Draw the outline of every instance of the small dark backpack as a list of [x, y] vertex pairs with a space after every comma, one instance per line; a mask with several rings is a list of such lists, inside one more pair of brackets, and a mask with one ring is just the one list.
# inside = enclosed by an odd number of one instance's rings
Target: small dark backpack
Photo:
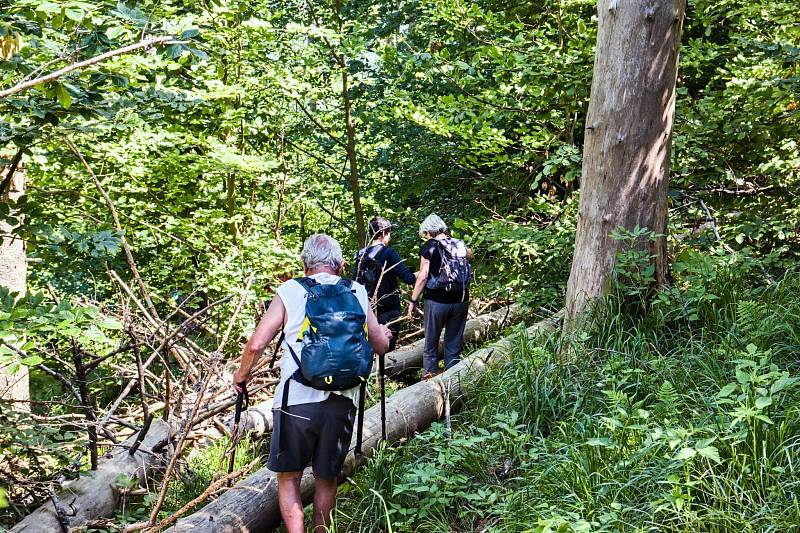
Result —
[[460, 291], [465, 294], [473, 274], [471, 266], [467, 258], [467, 249], [465, 244], [462, 240], [451, 238], [435, 241], [441, 256], [441, 267], [438, 276], [429, 278], [426, 283], [426, 288], [433, 289], [442, 289], [448, 291]]
[[380, 257], [385, 248], [381, 243], [374, 246], [363, 248], [356, 254], [355, 261], [356, 274], [354, 279], [365, 287], [370, 298], [372, 298], [378, 286], [384, 265]]
[[[321, 284], [310, 277], [297, 279], [306, 291], [305, 319], [297, 339], [302, 347], [298, 358], [290, 342], [285, 343], [289, 352], [299, 368], [284, 385], [281, 412], [283, 418], [287, 406], [290, 383], [293, 380], [315, 389], [329, 391], [344, 391], [360, 385], [359, 412], [356, 453], [360, 454], [366, 386], [372, 368], [373, 352], [368, 340], [367, 317], [352, 288], [352, 280], [342, 278], [335, 284]], [[284, 340], [282, 334], [279, 344]]]

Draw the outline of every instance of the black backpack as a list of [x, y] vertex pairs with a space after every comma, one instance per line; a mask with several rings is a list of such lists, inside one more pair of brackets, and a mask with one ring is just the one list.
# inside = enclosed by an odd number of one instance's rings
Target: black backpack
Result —
[[448, 291], [462, 291], [462, 300], [473, 274], [471, 266], [467, 258], [467, 249], [465, 244], [462, 240], [451, 238], [435, 241], [441, 256], [441, 267], [438, 276], [429, 278], [426, 283], [426, 289], [442, 289]]
[[355, 274], [354, 279], [365, 287], [370, 298], [372, 298], [377, 288], [384, 266], [383, 262], [380, 257], [386, 248], [383, 244], [380, 244], [369, 247], [363, 248], [355, 255]]

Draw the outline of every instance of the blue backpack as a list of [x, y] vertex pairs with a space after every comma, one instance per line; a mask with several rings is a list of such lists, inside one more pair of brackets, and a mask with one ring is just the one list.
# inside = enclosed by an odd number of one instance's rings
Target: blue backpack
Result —
[[[294, 380], [315, 389], [329, 391], [341, 391], [360, 386], [358, 427], [356, 453], [360, 456], [366, 385], [372, 368], [373, 352], [368, 340], [366, 315], [352, 288], [352, 280], [342, 278], [335, 284], [321, 284], [312, 278], [305, 277], [296, 280], [306, 291], [305, 318], [297, 339], [302, 346], [298, 357], [290, 343], [286, 343], [289, 352], [299, 368], [284, 385], [281, 412], [283, 418], [286, 410], [290, 382]], [[285, 338], [282, 333], [278, 346]]]

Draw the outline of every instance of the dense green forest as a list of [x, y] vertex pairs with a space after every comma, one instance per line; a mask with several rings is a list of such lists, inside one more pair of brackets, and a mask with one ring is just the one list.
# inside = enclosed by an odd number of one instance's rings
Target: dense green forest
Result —
[[[616, 48], [598, 49], [598, 2], [586, 0], [546, 0], [517, 4], [500, 0], [224, 1], [0, 0], [0, 362], [5, 386], [23, 376], [30, 390], [21, 401], [0, 401], [0, 528], [11, 527], [45, 501], [70, 511], [54, 494], [62, 483], [89, 471], [150, 420], [173, 425], [178, 451], [141, 483], [123, 474], [116, 482], [118, 504], [112, 516], [95, 517], [89, 530], [116, 531], [133, 522], [165, 520], [199, 495], [190, 512], [224, 492], [226, 432], [210, 435], [230, 406], [229, 374], [277, 282], [302, 273], [299, 255], [305, 237], [320, 231], [336, 237], [350, 258], [364, 244], [368, 219], [381, 214], [397, 224], [392, 243], [415, 270], [419, 253], [418, 223], [436, 212], [474, 250], [473, 317], [513, 302], [527, 309], [501, 335], [516, 334], [509, 364], [497, 364], [475, 382], [449, 419], [398, 443], [383, 445], [342, 488], [334, 526], [340, 531], [786, 531], [800, 528], [800, 415], [800, 280], [797, 268], [800, 249], [800, 14], [792, 1], [688, 0], [680, 20], [674, 120], [662, 208], [667, 214], [664, 229], [634, 225], [607, 228], [615, 246], [602, 301], [588, 322], [532, 336], [520, 332], [564, 307], [579, 218], [585, 146], [596, 125], [587, 121], [595, 60]], [[250, 437], [239, 443], [235, 467], [246, 474], [265, 465], [265, 439]], [[257, 374], [255, 398], [270, 398], [276, 374], [263, 366]], [[653, 244], [664, 238], [668, 275], [659, 275]], [[405, 324], [401, 345], [418, 339], [418, 323]], [[389, 386], [398, 391], [419, 376]], [[652, 116], [630, 118], [650, 125]]]

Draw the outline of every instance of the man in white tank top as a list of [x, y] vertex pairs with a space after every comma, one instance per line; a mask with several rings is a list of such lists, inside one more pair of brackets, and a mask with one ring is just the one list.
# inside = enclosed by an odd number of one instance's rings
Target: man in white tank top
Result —
[[[273, 300], [244, 348], [239, 369], [233, 375], [234, 386], [239, 390], [239, 384], [246, 383], [251, 379], [251, 370], [268, 345], [283, 327], [285, 336], [281, 364], [281, 379], [274, 396], [273, 429], [268, 467], [277, 473], [280, 509], [287, 533], [302, 533], [304, 513], [300, 493], [300, 483], [303, 469], [311, 462], [315, 477], [314, 514], [313, 533], [328, 531], [336, 498], [337, 480], [349, 448], [358, 397], [358, 387], [344, 391], [332, 392], [313, 389], [294, 380], [290, 385], [285, 417], [278, 416], [283, 391], [287, 381], [299, 367], [286, 348], [288, 342], [297, 355], [301, 350], [301, 342], [297, 340], [305, 318], [306, 290], [295, 280], [289, 280], [279, 287]], [[322, 284], [338, 284], [344, 263], [341, 248], [337, 241], [328, 235], [314, 234], [306, 240], [301, 256], [305, 275]], [[383, 354], [389, 345], [391, 333], [387, 327], [379, 324], [369, 304], [365, 288], [354, 281], [352, 288], [367, 317], [370, 344], [376, 353]], [[281, 420], [285, 421], [286, 427], [281, 427]]]

